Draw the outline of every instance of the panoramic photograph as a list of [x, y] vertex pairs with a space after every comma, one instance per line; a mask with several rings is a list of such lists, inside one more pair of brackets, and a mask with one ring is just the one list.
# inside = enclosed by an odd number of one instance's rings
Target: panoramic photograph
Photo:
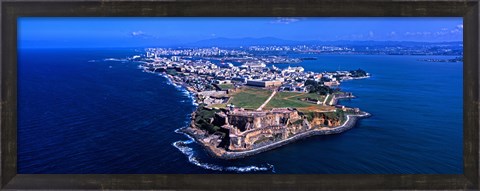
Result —
[[18, 174], [319, 174], [463, 174], [463, 20], [459, 17], [238, 17], [19, 17], [18, 22], [18, 125]]

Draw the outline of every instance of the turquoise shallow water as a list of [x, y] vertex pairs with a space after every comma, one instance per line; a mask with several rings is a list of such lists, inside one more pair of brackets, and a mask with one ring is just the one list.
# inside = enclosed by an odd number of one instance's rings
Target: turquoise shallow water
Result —
[[[341, 101], [344, 105], [358, 107], [371, 113], [372, 117], [360, 121], [353, 129], [338, 135], [312, 137], [274, 150], [243, 159], [228, 161], [211, 158], [195, 143], [186, 136], [174, 131], [188, 123], [189, 115], [195, 108], [188, 92], [171, 84], [164, 78], [155, 74], [145, 73], [138, 69], [138, 63], [129, 62], [121, 59], [142, 53], [131, 49], [88, 49], [78, 50], [27, 49], [19, 51], [18, 146], [18, 173], [263, 173], [303, 173], [366, 174], [370, 173], [391, 174], [405, 173], [410, 174], [462, 174], [462, 121], [463, 117], [462, 98], [462, 63], [441, 63], [417, 61], [431, 56], [340, 55], [318, 55], [318, 60], [310, 60], [290, 66], [302, 65], [307, 71], [351, 70], [361, 68], [372, 74], [372, 78], [344, 82], [340, 87], [357, 95], [356, 99]], [[184, 141], [178, 148], [172, 144], [179, 141]], [[107, 58], [117, 58], [114, 60], [103, 60]], [[289, 65], [275, 65], [279, 67], [286, 67]]]

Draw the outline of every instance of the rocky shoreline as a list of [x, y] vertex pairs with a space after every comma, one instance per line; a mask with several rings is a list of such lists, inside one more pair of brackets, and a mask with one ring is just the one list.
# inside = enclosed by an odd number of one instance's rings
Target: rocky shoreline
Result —
[[254, 149], [246, 151], [232, 152], [227, 151], [217, 148], [212, 147], [211, 145], [204, 142], [203, 141], [199, 134], [195, 133], [195, 127], [190, 126], [185, 128], [180, 129], [181, 132], [185, 133], [194, 138], [197, 143], [201, 144], [206, 151], [212, 156], [217, 158], [230, 160], [242, 158], [260, 153], [274, 149], [293, 142], [309, 137], [317, 135], [323, 135], [338, 134], [346, 131], [354, 127], [359, 118], [365, 118], [370, 116], [370, 113], [364, 112], [359, 115], [347, 115], [347, 120], [341, 125], [337, 127], [331, 128], [326, 128], [316, 129], [304, 132], [293, 136], [287, 139], [275, 142], [271, 144], [267, 145]]

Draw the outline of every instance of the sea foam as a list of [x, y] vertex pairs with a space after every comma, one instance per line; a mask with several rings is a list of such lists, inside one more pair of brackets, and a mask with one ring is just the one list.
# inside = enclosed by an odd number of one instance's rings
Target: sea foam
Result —
[[[262, 167], [256, 166], [222, 166], [214, 164], [207, 163], [201, 162], [199, 158], [197, 157], [195, 152], [194, 149], [188, 146], [189, 144], [193, 144], [195, 142], [193, 138], [188, 135], [184, 133], [183, 134], [190, 138], [188, 139], [190, 140], [182, 141], [177, 141], [172, 144], [175, 147], [181, 151], [182, 153], [186, 155], [190, 163], [194, 164], [195, 165], [208, 170], [219, 171], [237, 172], [238, 173], [244, 172], [263, 171], [270, 171], [275, 172], [274, 167], [273, 165], [267, 163], [265, 166], [260, 166]], [[174, 132], [180, 133], [178, 129]]]
[[126, 62], [129, 60], [125, 59], [111, 58], [107, 58], [102, 61], [115, 61]]

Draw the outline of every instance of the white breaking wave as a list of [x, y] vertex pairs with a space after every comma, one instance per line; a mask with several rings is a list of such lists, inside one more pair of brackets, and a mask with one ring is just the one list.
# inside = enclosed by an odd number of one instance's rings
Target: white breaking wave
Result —
[[166, 84], [168, 85], [172, 85], [174, 84], [170, 81], [167, 81]]
[[183, 87], [175, 83], [171, 83], [176, 87], [177, 90], [182, 91], [183, 89], [181, 88]]
[[[148, 68], [149, 67], [146, 67], [141, 64], [140, 64], [136, 67], [139, 69], [143, 69], [144, 70]], [[152, 73], [153, 73], [153, 72], [152, 71]]]
[[198, 103], [194, 100], [192, 100], [192, 105], [197, 106], [198, 106]]
[[183, 90], [181, 90], [184, 96], [189, 97], [187, 98], [192, 98], [192, 97], [191, 93], [187, 90], [183, 88], [181, 89]]
[[[173, 82], [169, 77], [164, 74], [159, 73], [156, 75], [166, 78], [167, 80], [166, 84], [169, 85], [173, 85], [175, 88], [183, 93], [183, 95], [189, 98], [190, 98], [192, 105], [197, 106], [198, 106], [198, 103], [196, 103], [195, 97], [193, 93], [192, 93], [182, 86], [175, 83], [173, 83]], [[187, 101], [183, 100], [179, 102], [185, 102]], [[156, 72], [151, 72], [154, 73]]]
[[190, 99], [193, 106], [198, 106], [198, 103], [197, 103], [195, 94], [189, 91], [184, 88], [183, 87], [183, 92], [185, 96], [186, 96]]
[[107, 58], [103, 60], [106, 61], [117, 61], [126, 62], [129, 60], [125, 59], [111, 58]]
[[178, 128], [175, 132], [183, 134], [189, 138], [189, 140], [183, 141], [178, 141], [173, 143], [172, 145], [178, 149], [184, 154], [186, 155], [190, 163], [194, 164], [195, 165], [208, 170], [221, 171], [245, 172], [260, 171], [271, 171], [275, 173], [275, 170], [273, 165], [267, 163], [266, 166], [267, 167], [249, 166], [238, 167], [236, 166], [223, 166], [201, 162], [195, 155], [195, 150], [194, 152], [193, 148], [186, 146], [189, 144], [191, 144], [195, 142], [193, 138], [187, 134], [180, 132]]

